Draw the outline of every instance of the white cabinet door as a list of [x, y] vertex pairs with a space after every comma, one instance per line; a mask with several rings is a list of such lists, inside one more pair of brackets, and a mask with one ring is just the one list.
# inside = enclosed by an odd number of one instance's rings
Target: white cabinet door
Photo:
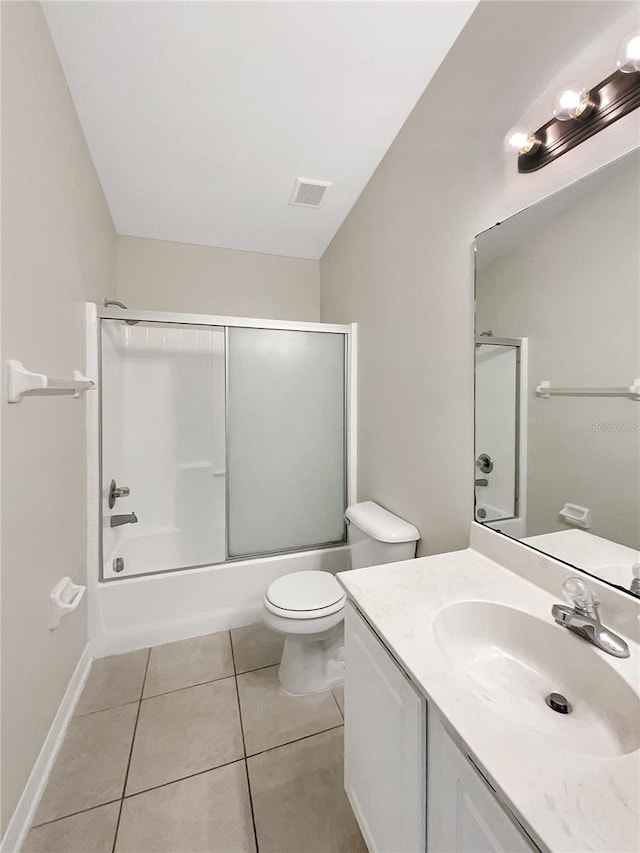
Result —
[[431, 853], [533, 853], [536, 849], [517, 827], [498, 802], [488, 784], [454, 742], [449, 735], [435, 712], [431, 711], [429, 715], [428, 744], [428, 765], [427, 850]]
[[348, 603], [346, 609], [345, 632], [345, 788], [370, 853], [422, 853], [426, 847], [426, 703], [352, 604]]

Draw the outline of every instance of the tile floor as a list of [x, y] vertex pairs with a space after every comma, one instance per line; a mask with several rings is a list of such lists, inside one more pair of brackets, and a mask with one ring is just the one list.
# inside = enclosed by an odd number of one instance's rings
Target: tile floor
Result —
[[343, 790], [343, 690], [297, 698], [283, 691], [276, 675], [282, 640], [261, 625], [255, 625], [95, 661], [22, 853], [245, 853], [367, 853]]

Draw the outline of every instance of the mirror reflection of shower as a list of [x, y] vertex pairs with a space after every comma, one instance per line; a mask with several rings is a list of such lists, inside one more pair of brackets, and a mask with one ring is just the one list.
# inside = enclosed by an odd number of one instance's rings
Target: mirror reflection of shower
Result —
[[526, 421], [521, 408], [527, 404], [524, 389], [526, 382], [526, 340], [497, 338], [489, 331], [478, 336], [476, 340], [475, 392], [476, 396], [475, 419], [475, 459], [474, 482], [476, 519], [502, 529], [518, 530], [518, 535], [524, 535], [524, 511], [526, 467], [521, 450], [526, 444]]

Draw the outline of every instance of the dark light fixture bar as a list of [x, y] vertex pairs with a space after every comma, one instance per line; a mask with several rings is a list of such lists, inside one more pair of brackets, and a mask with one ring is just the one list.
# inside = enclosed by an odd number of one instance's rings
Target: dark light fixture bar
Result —
[[530, 173], [538, 170], [640, 106], [640, 71], [625, 73], [617, 70], [589, 91], [589, 100], [592, 107], [579, 116], [568, 120], [553, 118], [530, 136], [540, 144], [531, 145], [531, 150], [518, 156], [518, 173]]

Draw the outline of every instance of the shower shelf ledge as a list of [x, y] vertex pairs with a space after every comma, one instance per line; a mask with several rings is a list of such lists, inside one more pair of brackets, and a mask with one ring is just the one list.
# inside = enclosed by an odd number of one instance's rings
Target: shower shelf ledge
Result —
[[601, 397], [628, 397], [633, 400], [640, 401], [640, 378], [636, 378], [631, 385], [618, 387], [555, 387], [547, 380], [543, 380], [536, 388], [536, 395], [542, 398], [548, 398], [552, 396], [578, 396]]
[[21, 362], [10, 358], [7, 362], [7, 398], [9, 403], [19, 403], [25, 395], [47, 394], [58, 395], [70, 394], [77, 398], [87, 391], [95, 388], [95, 383], [78, 370], [74, 371], [72, 378], [55, 378], [48, 375], [27, 370]]

